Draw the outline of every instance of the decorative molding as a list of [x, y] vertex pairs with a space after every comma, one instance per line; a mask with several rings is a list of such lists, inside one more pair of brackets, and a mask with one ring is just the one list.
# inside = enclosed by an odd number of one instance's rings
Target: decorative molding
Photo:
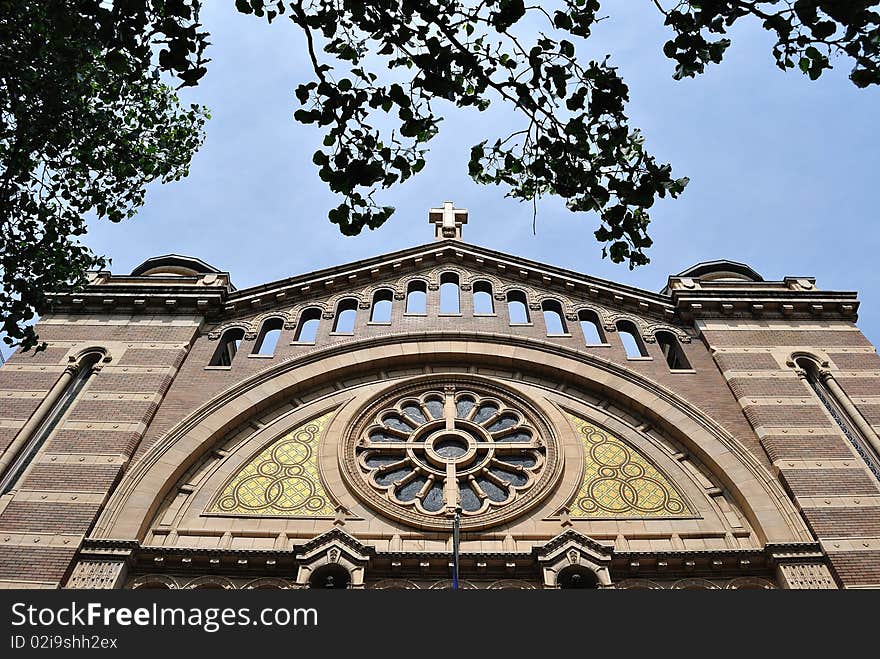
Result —
[[65, 587], [69, 589], [113, 589], [120, 588], [127, 571], [126, 559], [105, 559], [101, 560], [91, 559], [82, 559], [77, 562]]
[[[441, 342], [445, 352], [456, 351], [460, 342], [462, 357], [473, 356], [473, 345], [480, 343], [485, 354], [517, 362], [520, 369], [530, 364], [558, 362], [561, 356], [571, 360], [572, 386], [589, 388], [591, 381], [626, 392], [627, 397], [663, 414], [675, 414], [681, 419], [675, 427], [684, 427], [688, 437], [724, 457], [723, 465], [708, 464], [709, 468], [733, 469], [730, 490], [749, 486], [749, 505], [760, 505], [762, 511], [779, 511], [769, 517], [776, 524], [775, 537], [808, 537], [809, 533], [798, 520], [796, 511], [776, 480], [756, 461], [752, 455], [718, 424], [674, 393], [645, 377], [607, 359], [525, 337], [501, 337], [486, 333], [461, 333], [452, 341], [445, 332], [428, 332], [413, 336], [391, 334], [362, 340], [342, 346], [330, 346], [280, 362], [222, 392], [171, 429], [124, 475], [97, 523], [95, 534], [138, 534], [132, 520], [122, 521], [128, 498], [135, 495], [142, 501], [151, 492], [155, 497], [166, 496], [166, 490], [149, 484], [161, 476], [163, 485], [170, 476], [161, 475], [168, 466], [160, 461], [172, 447], [183, 453], [183, 466], [189, 466], [216, 440], [211, 433], [193, 433], [194, 429], [207, 420], [212, 424], [209, 428], [225, 427], [221, 417], [231, 402], [260, 385], [279, 378], [272, 386], [279, 404], [284, 396], [296, 396], [296, 383], [305, 382], [316, 372], [325, 378], [333, 375], [320, 368], [327, 358], [337, 355], [356, 353], [345, 363], [367, 368], [369, 360], [357, 359], [365, 349], [389, 345], [399, 346], [416, 341], [431, 350], [435, 340]], [[762, 524], [770, 524], [765, 518], [757, 519], [747, 505], [743, 510], [761, 539]], [[339, 367], [339, 374], [348, 373], [348, 366]], [[787, 535], [777, 532], [780, 527], [789, 530]], [[149, 521], [139, 521], [145, 529]], [[519, 357], [509, 355], [516, 349]]]
[[838, 589], [827, 567], [822, 563], [797, 563], [781, 563], [778, 567], [779, 577], [785, 588], [794, 589]]

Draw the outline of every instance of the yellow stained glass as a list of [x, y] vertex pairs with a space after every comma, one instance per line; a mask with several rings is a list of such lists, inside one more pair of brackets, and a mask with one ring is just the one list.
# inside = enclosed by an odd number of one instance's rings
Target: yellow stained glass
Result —
[[318, 452], [319, 442], [332, 416], [332, 412], [303, 424], [271, 444], [250, 461], [226, 484], [209, 509], [208, 513], [226, 513], [262, 516], [294, 516], [298, 517], [333, 516], [336, 509], [321, 483], [318, 466]]
[[607, 432], [572, 414], [566, 414], [578, 432], [584, 448], [585, 461], [582, 485], [570, 507], [570, 518], [628, 518], [689, 516], [693, 514], [673, 484], [646, 459], [631, 447]]

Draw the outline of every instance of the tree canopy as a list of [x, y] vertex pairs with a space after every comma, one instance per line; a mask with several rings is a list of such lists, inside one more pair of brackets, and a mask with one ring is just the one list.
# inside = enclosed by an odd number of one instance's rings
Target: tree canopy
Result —
[[[627, 118], [628, 87], [609, 58], [586, 62], [577, 52], [604, 14], [599, 0], [559, 0], [528, 5], [522, 0], [299, 0], [234, 0], [239, 11], [273, 21], [285, 16], [302, 30], [315, 77], [297, 86], [295, 120], [324, 129], [323, 147], [312, 155], [320, 177], [342, 200], [328, 215], [346, 236], [383, 225], [395, 209], [377, 204], [373, 195], [413, 177], [424, 167], [428, 144], [439, 132], [443, 111], [453, 107], [484, 111], [495, 101], [515, 110], [522, 119], [521, 129], [471, 146], [468, 173], [476, 182], [503, 186], [508, 196], [533, 203], [545, 194], [561, 197], [572, 212], [596, 212], [601, 224], [594, 234], [611, 260], [633, 267], [647, 262], [649, 211], [657, 198], [678, 196], [689, 182], [645, 150], [643, 137]], [[0, 220], [3, 224], [0, 309], [8, 338], [29, 348], [37, 339], [25, 322], [46, 306], [46, 291], [83, 284], [85, 271], [104, 263], [74, 239], [84, 232], [83, 214], [92, 212], [116, 222], [132, 215], [143, 202], [144, 186], [151, 181], [184, 177], [192, 155], [201, 143], [205, 109], [181, 106], [170, 84], [193, 85], [205, 74], [207, 35], [198, 23], [198, 0], [56, 0], [15, 2], [0, 0], [2, 43]], [[798, 69], [815, 81], [838, 56], [850, 64], [850, 79], [858, 88], [880, 83], [880, 0], [645, 0], [645, 11], [655, 11], [671, 32], [662, 52], [674, 62], [674, 78], [693, 77], [722, 60], [730, 42], [727, 33], [738, 21], [756, 21], [776, 38], [771, 53], [780, 69]]]
[[197, 106], [182, 107], [173, 88], [164, 80], [177, 78], [178, 84], [194, 84], [204, 72], [205, 35], [197, 30], [197, 2], [163, 0], [102, 2], [98, 0], [0, 0], [0, 262], [0, 316], [5, 342], [28, 349], [38, 342], [30, 320], [47, 308], [47, 293], [63, 288], [82, 286], [88, 270], [104, 267], [107, 262], [77, 241], [85, 232], [88, 213], [116, 222], [132, 216], [143, 203], [146, 184], [155, 180], [170, 181], [186, 175], [191, 158], [202, 143], [206, 110]]
[[[526, 5], [525, 0], [379, 0], [367, 3], [347, 0], [309, 0], [291, 3], [237, 0], [237, 9], [273, 20], [286, 13], [304, 32], [316, 79], [300, 85], [295, 94], [305, 107], [294, 114], [298, 121], [326, 128], [325, 146], [312, 157], [324, 182], [344, 199], [328, 216], [348, 236], [383, 224], [395, 209], [376, 205], [373, 194], [417, 174], [425, 164], [426, 144], [439, 133], [439, 101], [483, 111], [495, 100], [511, 106], [522, 116], [522, 129], [472, 146], [468, 174], [479, 183], [505, 186], [509, 196], [531, 202], [548, 193], [563, 198], [571, 212], [594, 211], [602, 222], [595, 235], [613, 262], [628, 262], [630, 267], [647, 263], [649, 209], [657, 198], [680, 195], [689, 179], [673, 177], [671, 165], [658, 163], [645, 149], [642, 134], [630, 126], [625, 112], [629, 89], [608, 58], [586, 62], [577, 56], [577, 41], [587, 39], [602, 16], [600, 0], [563, 0]], [[699, 0], [644, 3], [646, 11], [658, 10], [674, 34], [662, 50], [676, 62], [674, 77], [693, 77], [721, 60], [731, 41], [722, 35], [739, 20], [756, 19], [778, 39], [772, 50], [778, 67], [798, 68], [815, 80], [830, 66], [830, 56], [843, 54], [854, 63], [850, 78], [859, 87], [880, 83], [880, 14], [870, 9], [880, 3], [870, 0]], [[520, 27], [532, 14], [542, 25], [533, 41], [524, 40]], [[382, 134], [373, 118], [380, 112], [393, 116], [395, 130]]]

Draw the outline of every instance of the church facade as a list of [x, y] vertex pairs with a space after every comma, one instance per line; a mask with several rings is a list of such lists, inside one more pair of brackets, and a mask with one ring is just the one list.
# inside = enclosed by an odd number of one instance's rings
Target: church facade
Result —
[[16, 588], [449, 588], [455, 575], [461, 588], [594, 588], [819, 589], [880, 588], [880, 357], [857, 327], [857, 293], [821, 290], [809, 276], [768, 281], [746, 265], [729, 261], [704, 262], [670, 278], [663, 292], [653, 293], [470, 245], [460, 236], [468, 214], [449, 203], [428, 213], [436, 238], [429, 244], [241, 290], [221, 271], [195, 258], [172, 255], [150, 259], [127, 276], [98, 271], [83, 291], [58, 294], [37, 328], [46, 350], [12, 356], [0, 369], [0, 586]]

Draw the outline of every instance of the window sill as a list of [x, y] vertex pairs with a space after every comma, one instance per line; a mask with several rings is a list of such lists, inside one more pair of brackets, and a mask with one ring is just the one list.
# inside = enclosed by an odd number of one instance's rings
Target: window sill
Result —
[[392, 325], [392, 321], [370, 321], [366, 324], [369, 326], [388, 326]]
[[601, 343], [599, 344], [585, 344], [584, 347], [589, 348], [610, 348], [612, 344], [606, 343]]
[[231, 370], [231, 365], [229, 366], [206, 366], [205, 365], [204, 370], [216, 370], [221, 371], [219, 370], [226, 371]]
[[498, 314], [494, 313], [474, 313], [473, 316], [476, 317], [486, 318], [491, 317], [497, 317]]
[[316, 341], [307, 342], [303, 342], [295, 341], [288, 344], [291, 346], [312, 346], [316, 345]]
[[567, 333], [563, 333], [559, 334], [546, 334], [547, 338], [571, 338], [573, 334]]
[[354, 332], [331, 332], [330, 331], [329, 336], [333, 337], [336, 336], [354, 336]]
[[438, 313], [439, 318], [440, 317], [462, 317], [462, 313]]
[[670, 374], [695, 374], [697, 370], [693, 369], [670, 369]]
[[649, 356], [641, 356], [637, 357], [627, 357], [628, 362], [629, 361], [653, 361], [653, 358]]
[[427, 313], [416, 313], [406, 312], [402, 315], [405, 317], [427, 317]]
[[529, 322], [523, 323], [511, 323], [513, 322], [509, 323], [509, 326], [514, 327], [529, 327], [533, 326], [533, 323]]
[[249, 354], [248, 357], [250, 359], [272, 359], [274, 358], [274, 354], [268, 355], [270, 354], [261, 354], [257, 353], [259, 354]]

